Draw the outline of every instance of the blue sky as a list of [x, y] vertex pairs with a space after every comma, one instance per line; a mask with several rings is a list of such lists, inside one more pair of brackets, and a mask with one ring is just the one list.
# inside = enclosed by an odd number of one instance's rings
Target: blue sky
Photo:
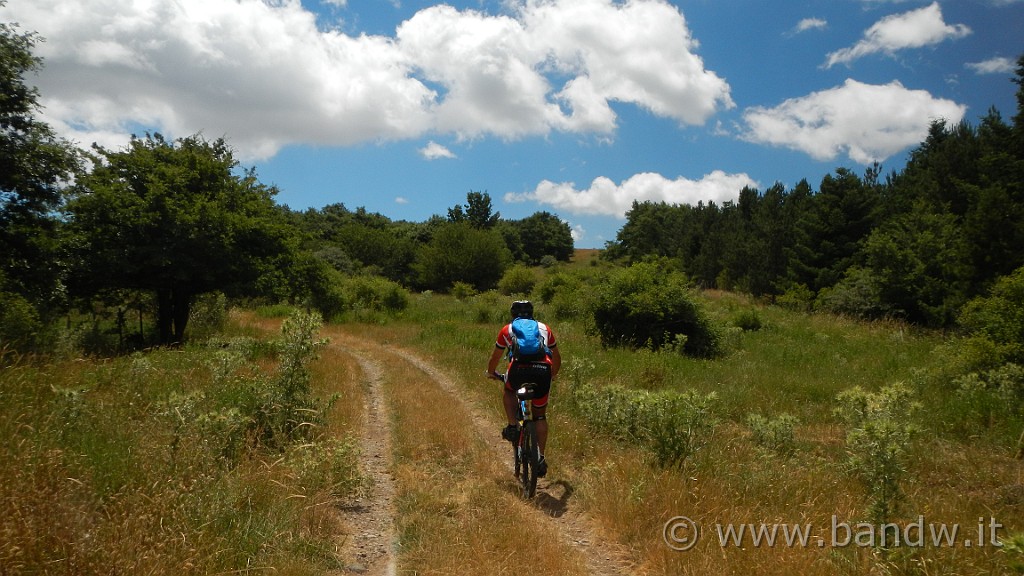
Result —
[[124, 146], [130, 134], [151, 130], [176, 138], [201, 132], [209, 138], [226, 137], [245, 166], [255, 166], [261, 181], [280, 187], [279, 201], [297, 210], [339, 202], [399, 219], [422, 221], [464, 201], [468, 191], [487, 191], [503, 217], [521, 218], [544, 209], [570, 223], [579, 247], [601, 247], [616, 235], [633, 200], [727, 201], [747, 185], [763, 190], [778, 181], [790, 188], [805, 177], [815, 189], [823, 176], [842, 166], [860, 173], [875, 160], [887, 171], [900, 168], [935, 118], [976, 123], [994, 105], [1007, 121], [1016, 113], [1014, 66], [1024, 47], [1024, 0], [815, 0], [793, 1], [715, 0], [516, 0], [437, 3], [399, 0], [8, 0], [0, 19], [40, 33], [45, 68], [31, 81], [40, 88], [43, 120], [80, 145]]

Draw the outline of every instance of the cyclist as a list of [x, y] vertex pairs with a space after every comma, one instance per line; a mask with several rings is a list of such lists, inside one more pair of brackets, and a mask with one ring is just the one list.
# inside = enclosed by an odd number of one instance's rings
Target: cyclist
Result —
[[[540, 452], [540, 458], [537, 468], [539, 477], [545, 476], [547, 471], [547, 463], [544, 456], [548, 429], [546, 418], [546, 409], [551, 381], [557, 374], [560, 368], [561, 360], [554, 333], [546, 324], [538, 322], [539, 332], [547, 352], [542, 358], [530, 360], [511, 358], [506, 372], [507, 378], [503, 393], [503, 403], [507, 418], [508, 424], [502, 431], [502, 438], [513, 443], [517, 440], [516, 406], [517, 400], [515, 392], [523, 383], [532, 382], [537, 384], [537, 398], [532, 400], [533, 414], [536, 421], [537, 442]], [[498, 334], [495, 346], [488, 363], [486, 375], [490, 378], [497, 378], [496, 370], [502, 357], [507, 351], [511, 357], [510, 347], [513, 343], [511, 322], [503, 327]], [[511, 321], [520, 318], [533, 319], [534, 307], [530, 301], [514, 301], [510, 307]]]

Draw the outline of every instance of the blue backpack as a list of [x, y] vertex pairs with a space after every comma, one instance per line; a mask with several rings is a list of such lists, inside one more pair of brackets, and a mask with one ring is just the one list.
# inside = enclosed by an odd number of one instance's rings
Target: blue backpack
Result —
[[537, 361], [545, 358], [549, 351], [541, 336], [538, 322], [531, 318], [516, 318], [511, 323], [510, 335], [512, 340], [509, 353], [512, 359], [516, 360]]

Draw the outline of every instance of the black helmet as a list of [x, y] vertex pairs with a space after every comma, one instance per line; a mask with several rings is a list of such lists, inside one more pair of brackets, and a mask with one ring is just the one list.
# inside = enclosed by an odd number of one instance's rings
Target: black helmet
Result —
[[532, 302], [524, 300], [525, 301], [516, 301], [512, 303], [510, 310], [511, 316], [514, 318], [532, 318], [533, 316], [534, 308]]

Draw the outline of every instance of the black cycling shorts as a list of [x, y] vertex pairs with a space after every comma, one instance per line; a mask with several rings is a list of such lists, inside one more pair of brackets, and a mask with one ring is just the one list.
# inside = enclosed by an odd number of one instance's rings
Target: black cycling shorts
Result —
[[528, 383], [535, 383], [534, 392], [533, 406], [543, 406], [547, 403], [552, 377], [550, 364], [542, 361], [533, 362], [521, 361], [513, 361], [508, 370], [507, 387], [514, 391]]

